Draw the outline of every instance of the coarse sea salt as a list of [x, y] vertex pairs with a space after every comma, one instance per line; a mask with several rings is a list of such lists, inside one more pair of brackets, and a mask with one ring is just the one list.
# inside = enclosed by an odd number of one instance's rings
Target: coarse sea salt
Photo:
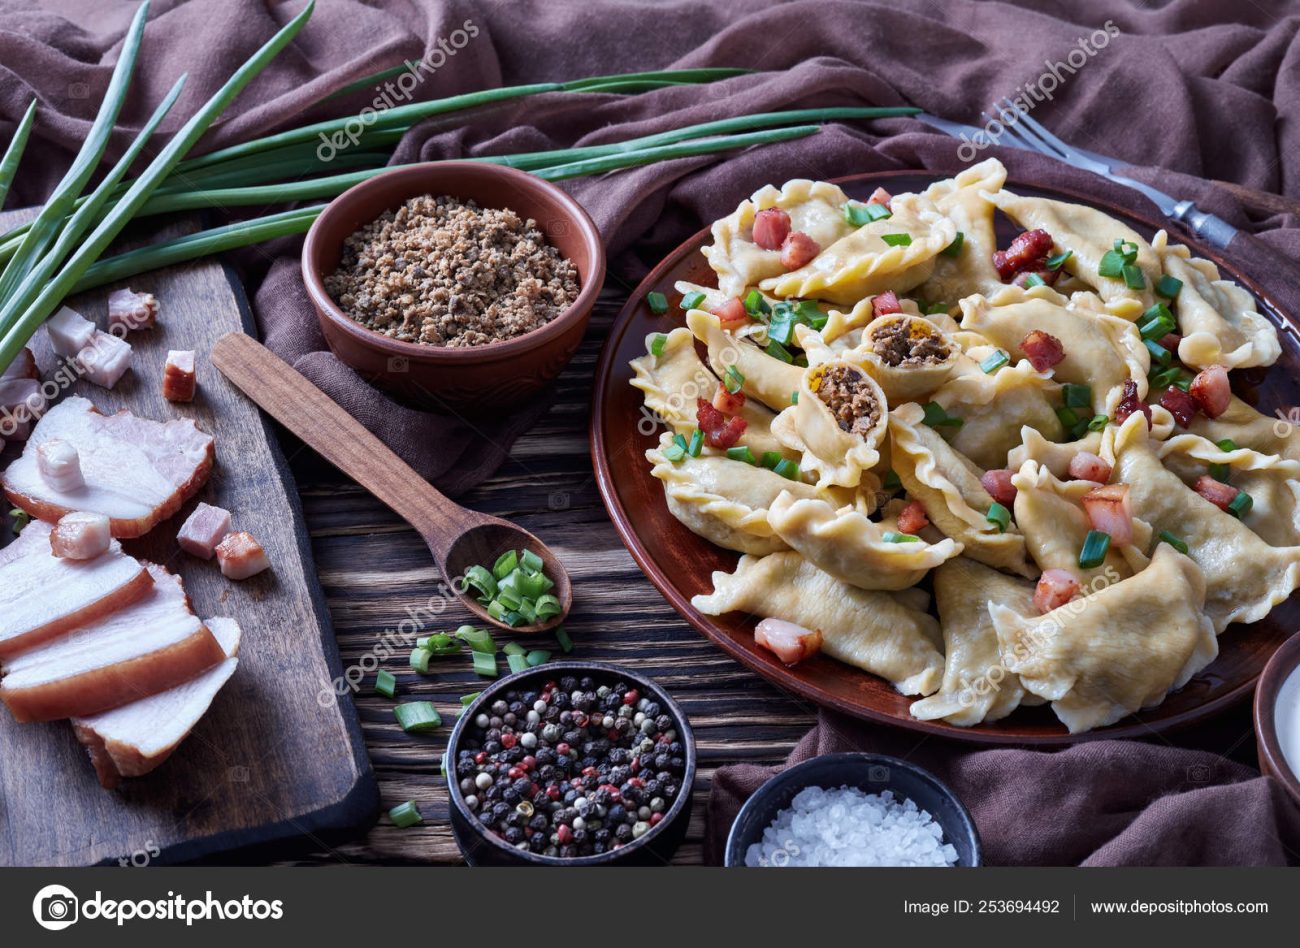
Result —
[[890, 790], [875, 795], [847, 785], [834, 790], [811, 786], [796, 794], [789, 809], [783, 809], [765, 830], [761, 841], [750, 846], [746, 852], [745, 864], [750, 867], [946, 867], [954, 865], [958, 857], [954, 847], [944, 841], [942, 826], [910, 799], [896, 797]]

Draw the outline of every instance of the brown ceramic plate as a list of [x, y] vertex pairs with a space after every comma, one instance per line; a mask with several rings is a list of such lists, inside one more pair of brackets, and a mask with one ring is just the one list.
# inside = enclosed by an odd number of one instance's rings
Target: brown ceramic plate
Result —
[[[1280, 605], [1261, 623], [1231, 626], [1220, 638], [1220, 654], [1214, 663], [1162, 704], [1088, 734], [1070, 736], [1047, 707], [1021, 708], [1002, 721], [970, 728], [913, 719], [907, 711], [911, 702], [880, 678], [821, 656], [789, 669], [752, 643], [755, 618], [738, 612], [715, 618], [702, 615], [689, 604], [693, 595], [710, 592], [713, 570], [732, 570], [739, 556], [692, 534], [667, 512], [660, 483], [651, 476], [643, 452], [659, 437], [641, 425], [641, 393], [630, 386], [630, 360], [644, 353], [644, 336], [684, 324], [674, 283], [679, 280], [715, 286], [714, 276], [699, 250], [710, 238], [706, 228], [677, 248], [643, 280], [618, 318], [605, 345], [594, 386], [591, 428], [593, 460], [602, 497], [624, 542], [649, 579], [690, 624], [751, 670], [811, 701], [854, 716], [957, 739], [994, 744], [1062, 744], [1091, 739], [1144, 737], [1199, 722], [1248, 697], [1270, 655], [1300, 624], [1300, 597]], [[1293, 329], [1261, 289], [1210, 248], [1176, 234], [1197, 254], [1214, 261], [1225, 274], [1253, 292], [1267, 316], [1288, 330], [1282, 334], [1283, 355], [1256, 391], [1242, 394], [1267, 413], [1300, 405], [1300, 346]], [[894, 193], [924, 189], [939, 176], [914, 172], [889, 172], [850, 177], [837, 182], [853, 197], [863, 200], [879, 185]], [[1102, 204], [1084, 194], [1047, 190], [1012, 182], [1015, 191], [1092, 205], [1124, 220], [1148, 238], [1163, 225], [1124, 208]], [[662, 291], [670, 301], [669, 313], [656, 317], [644, 302], [647, 292]]]

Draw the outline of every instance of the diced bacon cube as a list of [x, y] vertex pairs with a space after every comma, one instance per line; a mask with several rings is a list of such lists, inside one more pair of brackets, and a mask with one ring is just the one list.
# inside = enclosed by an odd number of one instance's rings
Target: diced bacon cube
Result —
[[85, 481], [81, 470], [79, 452], [70, 442], [55, 438], [43, 442], [37, 448], [37, 464], [39, 473], [48, 486], [59, 493], [73, 493], [85, 487]]
[[118, 335], [123, 335], [127, 332], [155, 327], [159, 302], [151, 293], [137, 293], [128, 288], [113, 291], [108, 298], [108, 319], [109, 331]]
[[810, 236], [800, 230], [789, 234], [783, 243], [781, 255], [781, 264], [787, 270], [793, 270], [801, 268], [813, 260], [821, 251], [821, 246]]
[[1153, 421], [1153, 414], [1151, 408], [1139, 396], [1136, 382], [1131, 378], [1124, 381], [1122, 391], [1122, 397], [1116, 408], [1115, 419], [1116, 423], [1122, 425], [1134, 412], [1140, 412], [1145, 416], [1148, 428], [1151, 428]]
[[993, 469], [985, 472], [981, 477], [980, 483], [993, 500], [1010, 509], [1014, 504], [1017, 494], [1017, 489], [1012, 483], [1012, 477], [1015, 472], [1009, 469]]
[[24, 347], [9, 366], [0, 372], [0, 381], [15, 379], [27, 379], [34, 380], [39, 379], [39, 371], [31, 348]]
[[111, 521], [107, 515], [89, 512], [73, 512], [62, 517], [51, 531], [50, 542], [54, 556], [66, 559], [81, 560], [95, 559], [108, 551], [112, 542]]
[[1177, 353], [1183, 337], [1179, 333], [1170, 332], [1158, 340], [1158, 344], [1171, 353]]
[[1053, 250], [1053, 239], [1046, 230], [1036, 229], [1019, 234], [1011, 242], [1006, 251], [995, 251], [992, 256], [992, 262], [1000, 277], [1005, 283], [1023, 271], [1045, 269], [1045, 257]]
[[75, 359], [92, 341], [97, 331], [95, 324], [87, 320], [80, 314], [64, 305], [46, 323], [46, 330], [52, 348], [56, 354], [68, 359]]
[[1064, 569], [1049, 569], [1040, 576], [1033, 598], [1034, 605], [1041, 613], [1045, 614], [1068, 603], [1080, 591], [1080, 584], [1074, 575]]
[[1162, 394], [1159, 400], [1160, 405], [1169, 411], [1178, 425], [1186, 428], [1200, 409], [1199, 401], [1188, 393], [1175, 386], [1169, 386]]
[[895, 291], [890, 290], [872, 297], [871, 302], [873, 317], [901, 313], [902, 307]]
[[40, 381], [28, 378], [11, 378], [0, 381], [0, 436], [8, 440], [25, 440], [30, 434], [32, 423], [39, 419], [45, 408], [45, 400]]
[[200, 502], [183, 524], [177, 536], [178, 545], [187, 552], [203, 559], [211, 559], [220, 543], [231, 531], [231, 513], [225, 509]]
[[719, 318], [721, 328], [725, 331], [733, 331], [747, 324], [751, 321], [742, 300], [733, 297], [710, 311]]
[[169, 350], [164, 369], [162, 387], [162, 395], [171, 402], [189, 402], [193, 400], [196, 389], [195, 352], [190, 350]]
[[914, 535], [930, 524], [923, 505], [918, 501], [910, 501], [900, 512], [897, 519], [898, 532]]
[[90, 345], [84, 348], [77, 358], [83, 369], [88, 380], [103, 388], [112, 389], [130, 367], [132, 352], [132, 348], [129, 343], [112, 334], [96, 331]]
[[1112, 471], [1112, 466], [1096, 454], [1084, 451], [1080, 451], [1071, 458], [1067, 470], [1069, 477], [1074, 479], [1091, 481], [1104, 484], [1109, 481]]
[[889, 207], [892, 201], [892, 195], [888, 191], [881, 187], [877, 187], [869, 197], [867, 203], [870, 204], [880, 204]]
[[745, 405], [746, 398], [743, 391], [729, 392], [724, 384], [719, 382], [712, 402], [713, 406], [725, 415], [733, 416], [739, 414]]
[[757, 212], [755, 216], [752, 232], [754, 244], [765, 250], [780, 250], [791, 229], [791, 218], [785, 210], [774, 207]]
[[1059, 338], [1040, 330], [1032, 330], [1021, 342], [1020, 347], [1036, 372], [1044, 372], [1060, 363], [1065, 357], [1063, 345]]
[[215, 552], [222, 574], [232, 580], [243, 580], [264, 571], [271, 566], [264, 550], [253, 536], [245, 532], [229, 533], [216, 547]]
[[1200, 475], [1194, 485], [1194, 490], [1203, 498], [1226, 512], [1239, 493], [1238, 488], [1223, 483], [1208, 475]]
[[1130, 489], [1128, 484], [1114, 484], [1094, 489], [1080, 498], [1093, 529], [1108, 534], [1115, 545], [1122, 546], [1133, 544], [1134, 536]]
[[793, 665], [814, 655], [821, 648], [823, 637], [820, 630], [809, 630], [788, 621], [771, 618], [766, 618], [759, 622], [755, 629], [754, 635], [756, 644], [771, 651], [786, 665]]
[[1232, 394], [1227, 370], [1224, 366], [1215, 364], [1207, 367], [1197, 374], [1190, 385], [1190, 394], [1207, 417], [1214, 419], [1222, 415], [1230, 405]]

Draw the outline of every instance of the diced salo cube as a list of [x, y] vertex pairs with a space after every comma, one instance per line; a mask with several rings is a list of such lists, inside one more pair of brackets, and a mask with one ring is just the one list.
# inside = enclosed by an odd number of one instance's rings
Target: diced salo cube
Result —
[[48, 486], [59, 493], [71, 493], [82, 489], [86, 484], [81, 470], [79, 453], [72, 444], [64, 440], [55, 438], [41, 443], [37, 448], [37, 464], [39, 473]]
[[55, 526], [50, 537], [52, 552], [57, 557], [76, 560], [90, 560], [108, 552], [112, 541], [110, 519], [104, 514], [88, 512], [73, 512], [62, 517]]
[[46, 323], [47, 334], [52, 348], [56, 354], [68, 359], [75, 359], [85, 347], [91, 343], [97, 331], [95, 324], [87, 320], [79, 313], [64, 305]]
[[131, 365], [132, 347], [124, 340], [112, 334], [96, 331], [90, 345], [80, 353], [79, 360], [84, 370], [86, 378], [95, 384], [108, 389], [112, 389]]
[[111, 292], [108, 301], [108, 319], [109, 331], [120, 335], [130, 331], [152, 328], [156, 323], [158, 308], [158, 302], [155, 296], [149, 293], [139, 293], [127, 288]]
[[189, 402], [193, 400], [196, 389], [195, 352], [190, 350], [170, 350], [164, 367], [162, 393], [167, 400], [175, 402]]
[[204, 559], [211, 559], [222, 540], [230, 533], [231, 523], [231, 514], [225, 509], [200, 502], [183, 524], [177, 536], [178, 543], [186, 552]]
[[228, 534], [216, 548], [216, 554], [222, 574], [230, 579], [239, 580], [248, 578], [269, 568], [270, 564], [264, 550], [253, 536], [245, 532]]

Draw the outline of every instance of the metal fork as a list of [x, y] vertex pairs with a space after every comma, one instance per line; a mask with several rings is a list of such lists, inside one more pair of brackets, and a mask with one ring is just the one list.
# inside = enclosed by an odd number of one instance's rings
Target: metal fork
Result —
[[[1195, 234], [1220, 249], [1226, 248], [1239, 230], [1215, 215], [1201, 210], [1190, 200], [1179, 200], [1147, 184], [1117, 173], [1112, 169], [1121, 162], [1101, 154], [1066, 144], [1014, 102], [1007, 99], [999, 103], [997, 121], [1005, 130], [1006, 144], [1040, 153], [1107, 178], [1138, 191], [1150, 199], [1166, 216], [1183, 224]], [[955, 136], [978, 134], [993, 138], [985, 129], [976, 129], [941, 120], [931, 121], [931, 116], [921, 115], [922, 120]], [[981, 116], [988, 122], [996, 121], [985, 112]]]

